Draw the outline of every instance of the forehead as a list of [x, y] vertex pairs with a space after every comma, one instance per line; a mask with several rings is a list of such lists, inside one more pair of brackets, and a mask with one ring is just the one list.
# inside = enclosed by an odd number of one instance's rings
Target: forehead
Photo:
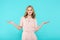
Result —
[[33, 8], [31, 7], [26, 8], [29, 10], [30, 10]]

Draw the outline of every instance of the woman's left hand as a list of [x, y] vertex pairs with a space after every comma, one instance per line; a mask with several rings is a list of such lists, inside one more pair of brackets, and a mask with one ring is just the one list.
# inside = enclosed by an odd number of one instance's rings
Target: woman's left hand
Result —
[[42, 24], [46, 24], [50, 22], [48, 20], [47, 22], [43, 22]]
[[43, 23], [39, 26], [41, 27], [36, 27], [36, 31], [40, 29], [43, 25], [49, 23], [49, 21], [45, 22], [41, 22]]

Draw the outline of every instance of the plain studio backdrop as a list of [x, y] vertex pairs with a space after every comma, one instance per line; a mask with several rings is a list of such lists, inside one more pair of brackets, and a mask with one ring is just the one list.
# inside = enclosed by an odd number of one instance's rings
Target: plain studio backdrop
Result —
[[36, 15], [36, 17], [38, 25], [39, 25], [43, 22], [46, 21], [50, 21], [50, 23], [44, 25], [41, 29], [34, 33], [37, 35], [38, 40], [59, 40], [60, 38], [60, 0], [0, 0], [0, 40], [21, 40], [22, 34], [22, 30], [23, 32], [22, 28], [21, 30], [16, 29], [13, 25], [9, 24], [8, 25], [8, 21], [12, 21], [19, 25], [21, 17], [24, 16], [25, 10], [26, 12], [26, 7], [30, 5], [32, 5], [34, 8]]

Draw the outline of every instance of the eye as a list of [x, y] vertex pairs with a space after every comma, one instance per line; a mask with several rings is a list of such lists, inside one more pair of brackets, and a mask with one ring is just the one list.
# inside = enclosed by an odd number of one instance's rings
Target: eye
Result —
[[32, 9], [28, 10], [26, 11], [32, 11]]
[[26, 10], [29, 11], [31, 10]]
[[32, 10], [33, 9], [29, 10], [32, 11]]

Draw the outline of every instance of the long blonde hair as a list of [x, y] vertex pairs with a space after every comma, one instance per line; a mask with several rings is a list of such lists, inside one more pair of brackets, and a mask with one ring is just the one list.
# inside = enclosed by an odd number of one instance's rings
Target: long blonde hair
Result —
[[30, 6], [33, 10], [33, 13], [31, 15], [32, 18], [35, 18], [35, 13], [33, 8], [30, 4], [26, 9], [26, 11], [24, 17], [27, 18], [28, 12], [27, 14], [27, 10]]

